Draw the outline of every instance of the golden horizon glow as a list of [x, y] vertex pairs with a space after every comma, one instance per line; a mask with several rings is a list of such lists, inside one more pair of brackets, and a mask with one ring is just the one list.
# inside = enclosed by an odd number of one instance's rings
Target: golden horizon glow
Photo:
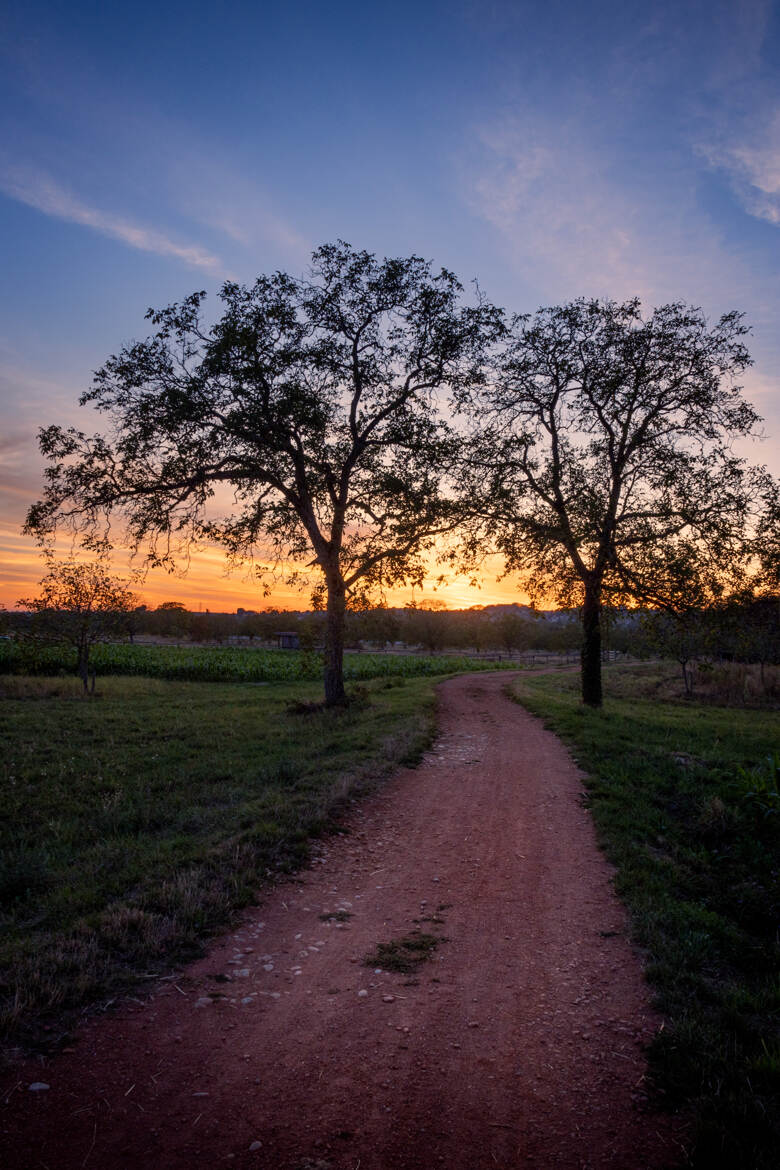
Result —
[[[266, 597], [247, 569], [226, 573], [224, 556], [218, 549], [205, 549], [193, 555], [188, 571], [174, 574], [158, 569], [149, 570], [133, 587], [141, 603], [152, 609], [167, 601], [179, 601], [192, 611], [233, 612], [239, 608], [260, 611], [269, 608], [291, 611], [311, 610], [311, 585], [298, 589], [280, 582], [273, 586]], [[494, 557], [486, 566], [478, 587], [464, 577], [456, 576], [442, 585], [435, 581], [433, 574], [421, 590], [410, 587], [389, 589], [386, 593], [386, 606], [402, 607], [410, 602], [435, 599], [444, 602], [450, 610], [495, 604], [528, 604], [528, 598], [511, 579], [497, 580], [501, 567], [500, 559]], [[18, 608], [18, 600], [36, 596], [46, 569], [38, 547], [17, 529], [0, 525], [0, 545], [4, 554], [0, 568], [0, 607], [10, 610]], [[117, 576], [127, 579], [133, 574], [127, 552], [116, 554], [111, 566]], [[62, 542], [56, 550], [57, 557], [66, 558], [71, 548]]]

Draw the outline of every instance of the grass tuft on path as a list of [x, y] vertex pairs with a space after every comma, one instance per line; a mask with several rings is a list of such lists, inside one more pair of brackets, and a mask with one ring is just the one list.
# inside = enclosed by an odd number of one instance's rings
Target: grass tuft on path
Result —
[[364, 959], [364, 965], [397, 973], [410, 974], [416, 972], [420, 966], [430, 958], [441, 942], [446, 941], [443, 937], [414, 930], [408, 935], [385, 943], [381, 942], [377, 944], [375, 951]]
[[95, 698], [82, 698], [77, 680], [5, 677], [0, 684], [0, 1040], [27, 1048], [58, 1037], [78, 1010], [128, 989], [142, 975], [158, 973], [202, 952], [202, 939], [226, 927], [236, 910], [252, 902], [263, 883], [306, 862], [309, 838], [328, 830], [347, 801], [399, 765], [414, 763], [433, 737], [434, 679], [378, 680], [365, 684], [361, 701], [343, 710], [294, 715], [292, 705], [314, 701], [320, 685], [301, 683], [262, 687], [246, 684], [188, 683], [132, 678], [102, 678]]
[[588, 710], [579, 702], [579, 678], [559, 675], [519, 680], [510, 685], [510, 693], [566, 741], [586, 774], [588, 801], [603, 848], [617, 868], [615, 888], [631, 910], [634, 938], [646, 954], [646, 973], [667, 1022], [649, 1052], [653, 1081], [671, 1105], [689, 1108], [697, 1121], [692, 1166], [726, 1166], [734, 1170], [774, 1170], [780, 1145], [780, 793], [780, 713], [651, 699], [663, 667], [648, 665], [606, 671], [604, 709]]

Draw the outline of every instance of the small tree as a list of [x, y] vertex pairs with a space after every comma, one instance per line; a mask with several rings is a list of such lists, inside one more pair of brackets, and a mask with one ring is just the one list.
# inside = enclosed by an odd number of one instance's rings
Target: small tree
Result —
[[142, 604], [136, 606], [125, 614], [123, 625], [123, 630], [127, 633], [130, 643], [133, 644], [136, 635], [144, 630], [148, 621], [149, 612], [146, 604]]
[[780, 594], [769, 594], [757, 595], [751, 591], [747, 590], [741, 594], [730, 598], [722, 616], [725, 641], [732, 656], [739, 661], [759, 664], [762, 688], [766, 685], [766, 665], [780, 663]]
[[407, 604], [404, 608], [405, 642], [410, 643], [419, 643], [432, 654], [445, 648], [448, 633], [445, 616], [447, 609], [446, 603], [438, 599], [426, 599], [419, 603], [413, 602]]
[[126, 587], [126, 583], [112, 576], [104, 562], [83, 563], [74, 560], [60, 561], [48, 558], [48, 572], [41, 581], [42, 591], [38, 597], [21, 599], [16, 604], [32, 613], [33, 618], [25, 636], [36, 641], [68, 644], [76, 650], [77, 671], [86, 693], [88, 689], [90, 650], [95, 643], [111, 640], [126, 630], [127, 615], [133, 612], [138, 603], [138, 597]]
[[161, 636], [173, 637], [179, 639], [189, 637], [193, 616], [184, 604], [176, 601], [166, 601], [157, 606], [150, 616], [150, 627], [154, 634]]
[[368, 608], [354, 614], [352, 619], [356, 636], [377, 645], [381, 648], [399, 639], [401, 626], [397, 614], [385, 607], [378, 606]]
[[[314, 572], [327, 612], [324, 673], [326, 703], [344, 703], [343, 660], [344, 618], [348, 598], [381, 597], [385, 585], [421, 581], [427, 571], [424, 557], [439, 534], [452, 528], [455, 519], [441, 487], [451, 456], [450, 431], [435, 411], [434, 395], [443, 387], [463, 393], [483, 376], [482, 351], [500, 330], [501, 314], [482, 302], [470, 307], [460, 305], [461, 286], [451, 272], [434, 273], [420, 257], [380, 261], [341, 242], [315, 251], [311, 280], [300, 280], [283, 273], [258, 278], [250, 288], [227, 282], [221, 291], [222, 317], [208, 330], [200, 312], [205, 293], [195, 293], [180, 304], [146, 314], [156, 328], [152, 337], [124, 348], [97, 372], [93, 389], [81, 398], [111, 418], [110, 438], [52, 426], [40, 432], [41, 449], [50, 462], [44, 498], [29, 511], [25, 529], [45, 540], [63, 526], [80, 533], [89, 545], [104, 539], [112, 513], [123, 515], [133, 547], [143, 549], [150, 563], [171, 566], [179, 550], [204, 539], [221, 543], [234, 563], [258, 557], [274, 564], [301, 563]], [[221, 519], [207, 511], [217, 488], [232, 487], [232, 505]]]
[[459, 404], [473, 423], [462, 455], [464, 496], [474, 501], [469, 553], [484, 552], [487, 536], [534, 599], [552, 598], [560, 605], [582, 607], [582, 696], [586, 705], [601, 705], [601, 612], [603, 602], [666, 605], [658, 560], [671, 564], [687, 560], [699, 578], [709, 574], [711, 584], [749, 555], [751, 503], [768, 478], [733, 455], [733, 439], [752, 434], [759, 418], [733, 381], [751, 361], [742, 340], [748, 331], [738, 313], [728, 313], [710, 329], [701, 311], [681, 304], [665, 305], [643, 320], [637, 299], [624, 303], [581, 300], [516, 319], [491, 383], [460, 395]]
[[513, 609], [504, 609], [498, 617], [495, 630], [496, 638], [498, 645], [509, 654], [529, 649], [532, 641], [530, 623]]
[[695, 667], [697, 662], [711, 653], [715, 637], [714, 623], [710, 614], [693, 606], [678, 610], [652, 611], [643, 615], [642, 628], [646, 643], [650, 649], [665, 658], [673, 658], [680, 666], [686, 696], [692, 698], [694, 694]]

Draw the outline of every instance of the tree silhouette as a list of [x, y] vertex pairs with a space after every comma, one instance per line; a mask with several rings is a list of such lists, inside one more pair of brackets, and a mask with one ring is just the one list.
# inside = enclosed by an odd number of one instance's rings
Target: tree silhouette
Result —
[[695, 578], [698, 589], [717, 594], [719, 579], [745, 565], [751, 549], [751, 503], [767, 493], [768, 475], [734, 456], [733, 439], [753, 434], [759, 418], [733, 381], [751, 362], [743, 340], [748, 331], [739, 313], [728, 313], [710, 328], [700, 310], [679, 303], [663, 306], [643, 320], [638, 299], [623, 304], [582, 299], [514, 320], [491, 382], [458, 393], [458, 404], [472, 424], [462, 459], [462, 496], [473, 503], [468, 552], [475, 558], [490, 542], [532, 597], [582, 607], [582, 693], [585, 704], [601, 705], [601, 603], [667, 606], [667, 584], [678, 591]]
[[90, 563], [72, 560], [60, 561], [48, 557], [48, 570], [41, 582], [42, 590], [38, 597], [18, 600], [17, 605], [31, 612], [33, 619], [25, 634], [34, 641], [70, 644], [76, 651], [78, 676], [82, 679], [84, 691], [88, 690], [90, 649], [95, 643], [110, 640], [125, 632], [127, 616], [138, 606], [138, 597], [128, 589], [125, 582], [112, 576], [107, 565], [100, 560]]
[[[126, 346], [96, 373], [93, 388], [80, 399], [109, 416], [110, 434], [92, 436], [55, 426], [40, 431], [40, 447], [49, 461], [44, 498], [30, 509], [25, 528], [45, 540], [63, 526], [79, 533], [89, 547], [105, 540], [112, 515], [122, 515], [132, 547], [142, 550], [149, 563], [170, 566], [194, 544], [205, 539], [223, 545], [232, 564], [258, 557], [276, 566], [292, 563], [313, 571], [327, 611], [324, 681], [327, 705], [344, 703], [343, 661], [344, 615], [348, 599], [378, 596], [386, 585], [423, 580], [425, 553], [456, 518], [441, 489], [451, 452], [451, 432], [435, 411], [434, 395], [442, 386], [463, 394], [482, 377], [482, 352], [500, 329], [500, 314], [486, 304], [460, 305], [461, 286], [450, 271], [432, 274], [430, 265], [418, 257], [382, 260], [340, 242], [316, 250], [310, 280], [296, 279], [283, 273], [259, 277], [250, 288], [227, 282], [221, 290], [222, 315], [209, 330], [202, 321], [202, 291], [164, 310], [147, 313], [156, 331], [149, 339]], [[222, 516], [213, 515], [215, 491], [225, 484], [232, 488], [232, 501]]]

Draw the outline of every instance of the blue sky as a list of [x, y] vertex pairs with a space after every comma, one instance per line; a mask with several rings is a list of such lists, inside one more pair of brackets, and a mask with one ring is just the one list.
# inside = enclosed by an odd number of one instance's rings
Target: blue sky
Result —
[[[75, 399], [107, 355], [145, 331], [143, 312], [201, 288], [216, 292], [224, 277], [246, 280], [275, 267], [301, 273], [314, 246], [339, 237], [380, 254], [421, 254], [480, 284], [491, 298], [519, 312], [582, 295], [641, 297], [648, 307], [674, 299], [696, 302], [712, 317], [734, 307], [745, 312], [754, 332], [747, 392], [766, 418], [767, 441], [747, 454], [778, 467], [780, 403], [780, 5], [760, 0], [739, 3], [485, 2], [222, 4], [28, 3], [6, 2], [0, 21], [0, 299], [0, 602], [13, 603], [23, 583], [40, 577], [33, 547], [17, 533], [26, 507], [40, 492], [40, 467], [33, 435], [39, 423], [76, 421]], [[246, 589], [235, 579], [228, 588], [206, 565], [175, 593], [191, 601], [223, 591], [229, 605], [246, 603]]]

